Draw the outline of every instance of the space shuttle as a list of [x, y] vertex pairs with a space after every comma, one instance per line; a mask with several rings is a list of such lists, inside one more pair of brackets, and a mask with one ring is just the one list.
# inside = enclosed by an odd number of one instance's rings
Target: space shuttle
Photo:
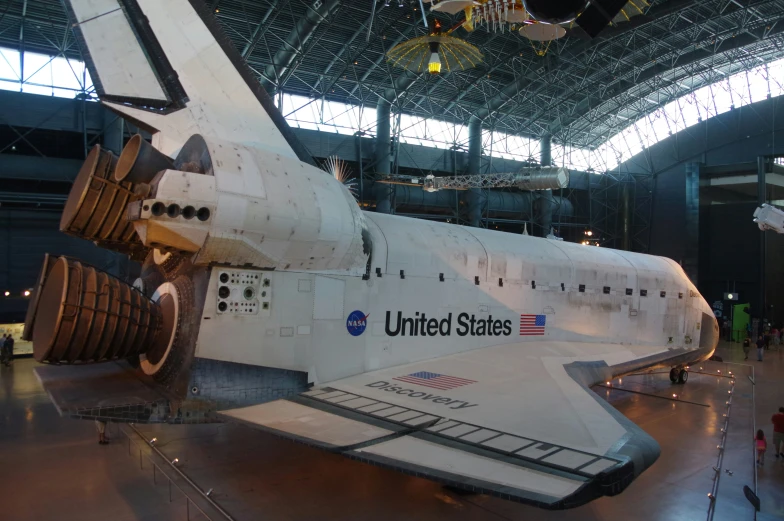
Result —
[[119, 157], [99, 146], [91, 150], [76, 180], [62, 216], [61, 230], [142, 262], [140, 277], [124, 281], [71, 257], [46, 257], [28, 312], [25, 333], [33, 341], [38, 376], [63, 416], [119, 422], [184, 423], [231, 421], [355, 459], [471, 491], [486, 493], [551, 509], [569, 508], [621, 492], [659, 457], [660, 448], [650, 436], [592, 392], [591, 385], [634, 372], [666, 367], [673, 382], [685, 383], [688, 365], [711, 357], [718, 342], [718, 326], [709, 306], [677, 263], [667, 258], [363, 211], [345, 186], [315, 164], [201, 0], [64, 0], [102, 104], [152, 134], [152, 142], [133, 136]]

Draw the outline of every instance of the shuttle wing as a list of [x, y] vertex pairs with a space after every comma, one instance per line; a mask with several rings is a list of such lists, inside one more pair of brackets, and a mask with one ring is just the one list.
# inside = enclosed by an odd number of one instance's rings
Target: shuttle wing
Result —
[[226, 418], [361, 460], [456, 486], [554, 509], [574, 507], [603, 495], [616, 495], [659, 456], [659, 447], [651, 437], [596, 395], [587, 386], [616, 374], [655, 364], [678, 355], [673, 349], [647, 350], [645, 357], [635, 356], [635, 347], [557, 342], [537, 342], [537, 351], [563, 352], [569, 349], [580, 356], [531, 356], [530, 342], [492, 347], [358, 375], [318, 387], [293, 398], [219, 413]]

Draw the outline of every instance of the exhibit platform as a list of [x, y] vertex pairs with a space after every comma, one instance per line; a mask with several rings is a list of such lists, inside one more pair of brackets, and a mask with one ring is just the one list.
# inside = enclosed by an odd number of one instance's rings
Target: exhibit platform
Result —
[[[769, 351], [764, 362], [744, 361], [740, 347], [724, 345], [718, 350], [724, 362], [709, 362], [693, 367], [686, 385], [672, 384], [666, 373], [631, 375], [594, 387], [594, 391], [653, 436], [663, 449], [660, 459], [618, 496], [602, 498], [572, 511], [547, 511], [487, 496], [457, 493], [427, 480], [399, 474], [285, 440], [236, 424], [165, 425], [135, 425], [141, 436], [127, 425], [109, 424], [110, 445], [98, 446], [94, 423], [60, 417], [33, 373], [34, 360], [16, 360], [13, 367], [0, 370], [0, 480], [24, 485], [0, 490], [4, 515], [13, 520], [129, 520], [226, 518], [215, 509], [203, 514], [192, 507], [205, 503], [197, 492], [212, 490], [209, 497], [235, 521], [260, 519], [421, 520], [496, 520], [500, 519], [581, 520], [635, 519], [640, 520], [754, 520], [754, 509], [744, 496], [743, 485], [757, 491], [763, 508], [756, 519], [775, 519], [784, 515], [784, 459], [778, 461], [770, 450], [764, 466], [755, 466], [752, 439], [756, 428], [762, 428], [772, 443], [771, 414], [784, 403], [784, 351]], [[171, 484], [161, 471], [174, 475], [164, 459], [178, 459], [177, 467], [196, 487], [177, 489], [169, 502]], [[143, 440], [154, 437], [161, 456], [156, 461]]]

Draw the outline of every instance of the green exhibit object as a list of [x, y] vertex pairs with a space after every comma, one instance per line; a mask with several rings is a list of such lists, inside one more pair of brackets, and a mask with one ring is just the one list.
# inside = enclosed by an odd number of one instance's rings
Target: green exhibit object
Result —
[[747, 325], [750, 323], [750, 316], [743, 310], [748, 308], [750, 304], [746, 303], [747, 304], [737, 304], [733, 306], [733, 318], [732, 329], [733, 341], [741, 342], [745, 338]]

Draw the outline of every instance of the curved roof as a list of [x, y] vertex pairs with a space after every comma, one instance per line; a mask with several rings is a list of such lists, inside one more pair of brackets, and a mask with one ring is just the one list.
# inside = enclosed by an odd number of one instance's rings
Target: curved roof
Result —
[[[410, 114], [465, 123], [473, 114], [483, 119], [484, 125], [502, 132], [538, 137], [549, 133], [559, 142], [581, 147], [595, 147], [642, 116], [687, 93], [736, 72], [749, 69], [784, 56], [784, 0], [652, 0], [646, 14], [609, 28], [592, 41], [579, 29], [570, 29], [566, 37], [553, 42], [544, 58], [537, 55], [529, 41], [516, 33], [492, 33], [480, 28], [469, 34], [460, 29], [455, 34], [476, 45], [485, 56], [486, 65], [469, 71], [438, 76], [418, 76], [387, 65], [384, 53], [398, 42], [425, 33], [417, 1], [404, 0], [402, 9], [395, 0], [387, 7], [380, 0], [368, 40], [371, 0], [208, 0], [231, 40], [269, 89], [356, 104], [375, 105], [382, 96]], [[78, 47], [67, 29], [67, 19], [60, 0], [10, 0], [7, 11], [0, 13], [0, 45], [78, 57]], [[439, 12], [444, 27], [458, 20]]]

